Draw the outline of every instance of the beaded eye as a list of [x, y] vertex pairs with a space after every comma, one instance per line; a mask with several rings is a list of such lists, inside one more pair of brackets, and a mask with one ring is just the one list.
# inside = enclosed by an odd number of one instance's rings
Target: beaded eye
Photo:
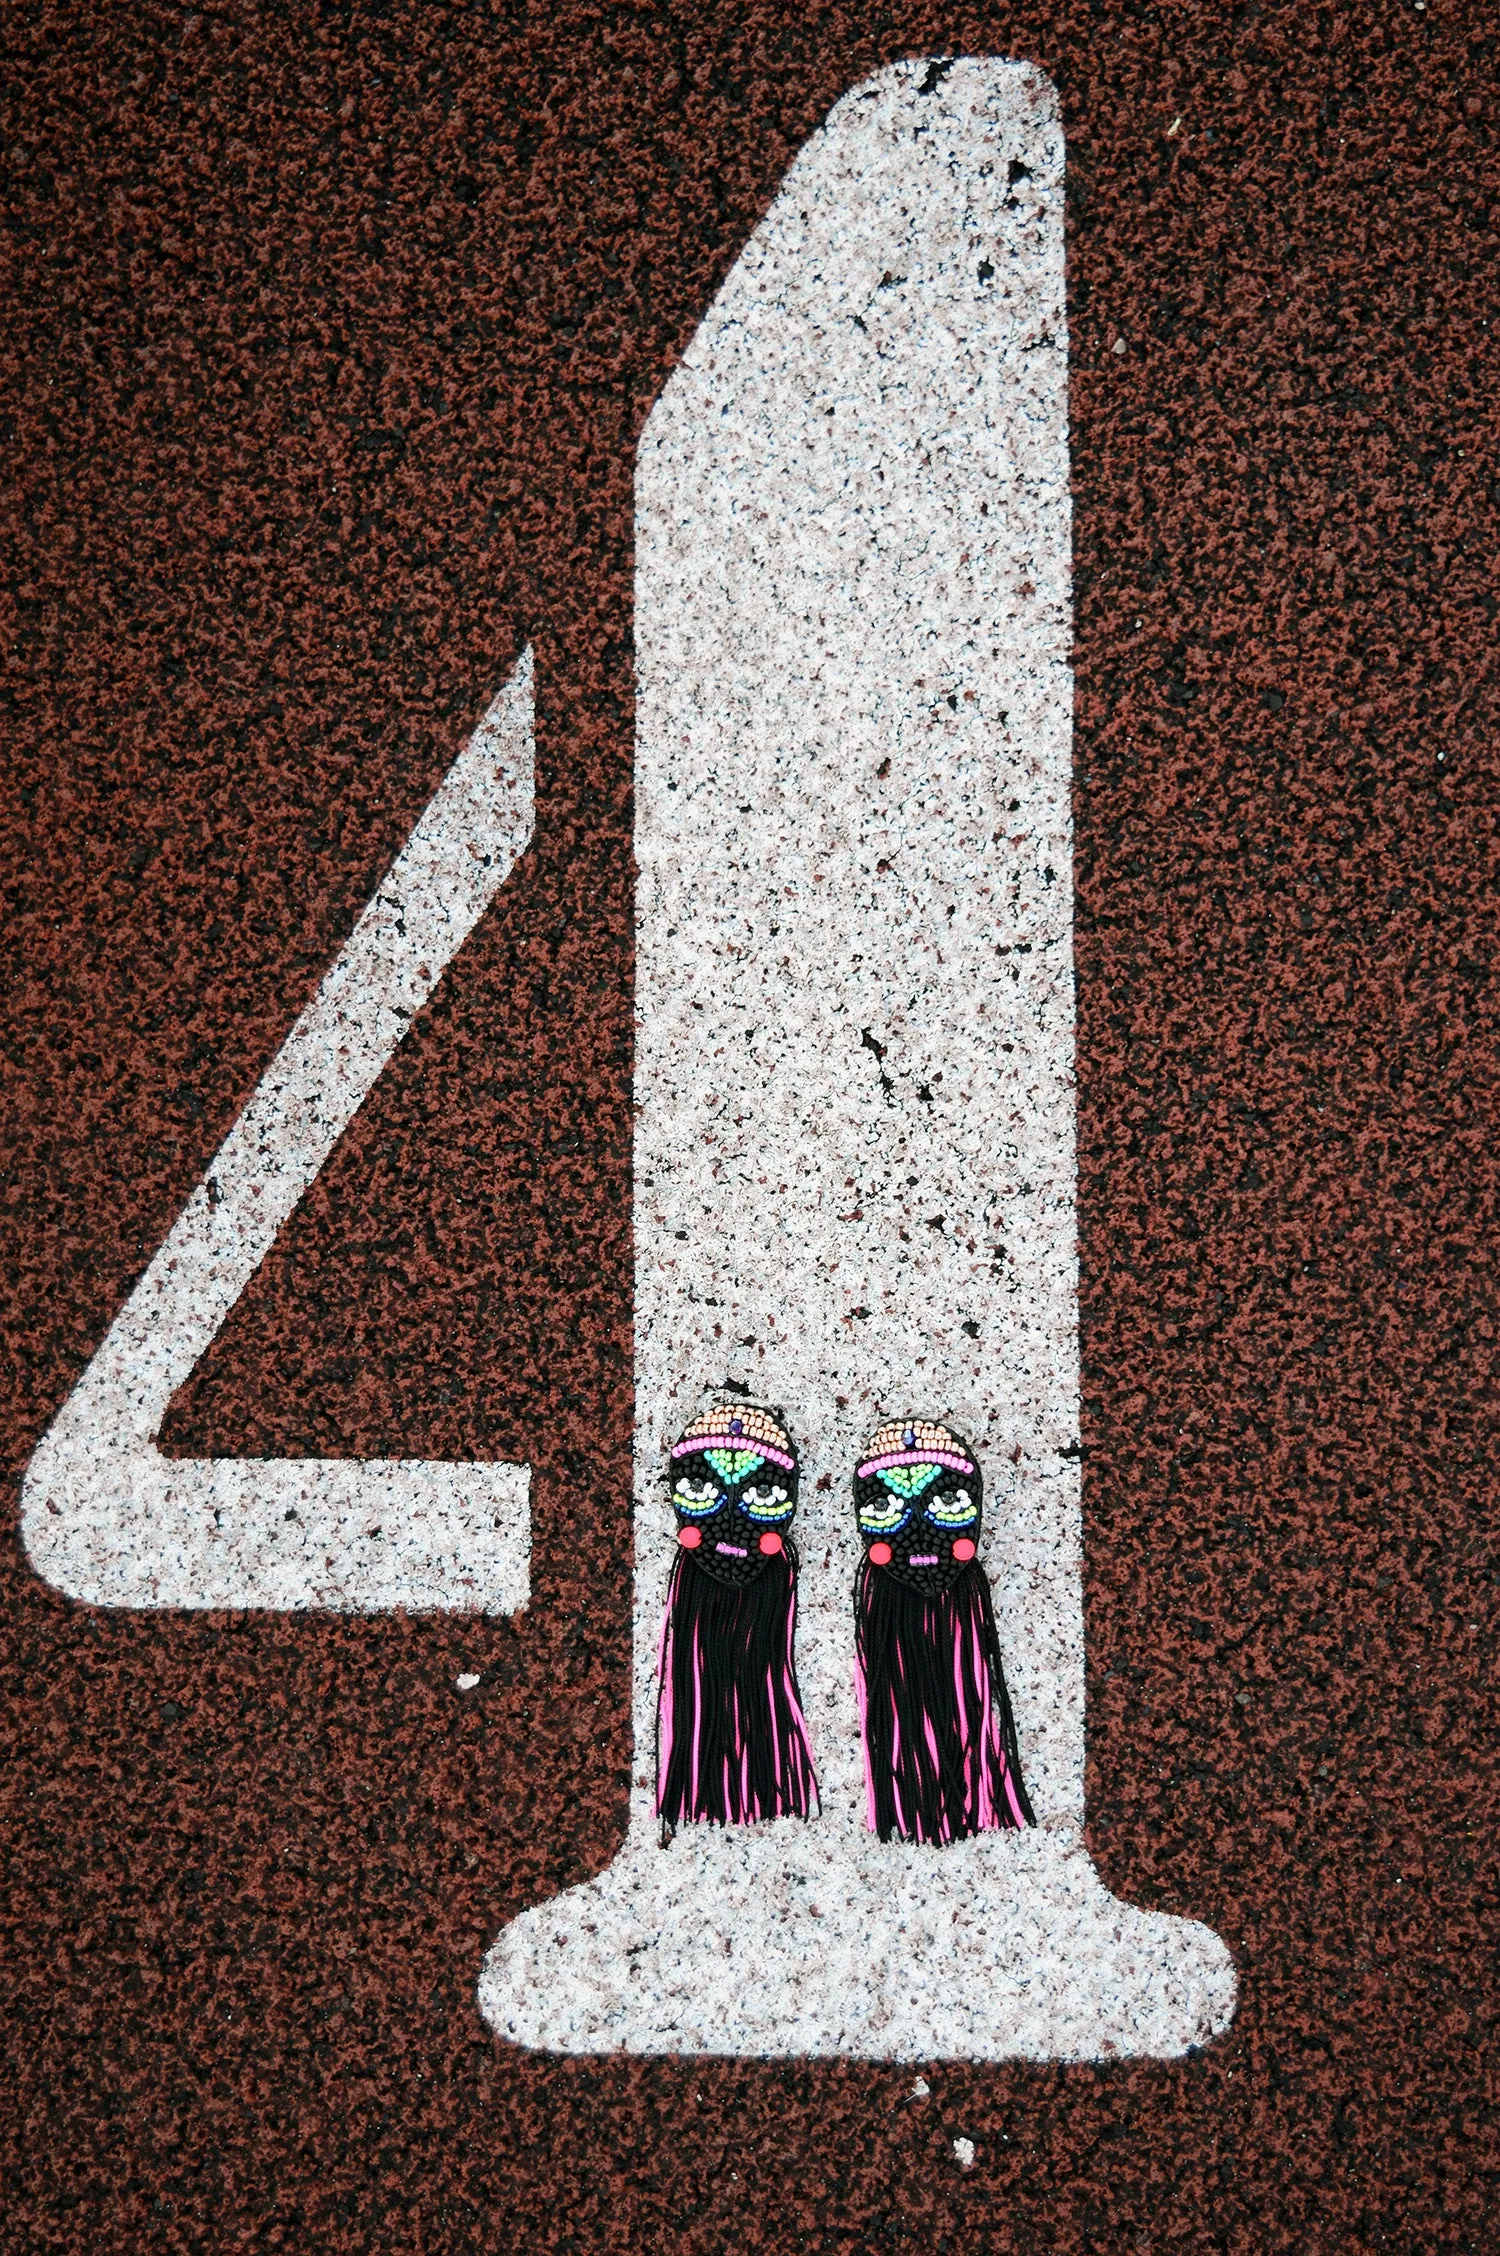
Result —
[[900, 1499], [877, 1496], [859, 1507], [858, 1518], [862, 1531], [873, 1534], [889, 1534], [901, 1526], [909, 1515], [911, 1505]]
[[673, 1500], [678, 1509], [685, 1513], [704, 1515], [717, 1509], [721, 1500], [720, 1491], [714, 1483], [683, 1478], [676, 1483], [673, 1492]]
[[963, 1526], [976, 1517], [976, 1505], [968, 1489], [961, 1489], [935, 1496], [926, 1507], [927, 1517], [936, 1524], [943, 1527]]
[[750, 1485], [745, 1488], [740, 1499], [743, 1509], [756, 1520], [775, 1520], [787, 1517], [793, 1509], [789, 1491], [783, 1486], [774, 1483], [767, 1485]]

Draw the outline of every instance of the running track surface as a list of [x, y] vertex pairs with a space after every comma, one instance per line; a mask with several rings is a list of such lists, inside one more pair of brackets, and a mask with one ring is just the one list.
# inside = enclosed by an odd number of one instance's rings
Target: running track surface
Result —
[[[567, 2250], [1476, 2249], [1493, 2245], [1494, 1514], [1495, 945], [1494, 36], [1481, 9], [784, 9], [259, 12], [243, 2], [203, 11], [14, 8], [4, 25], [5, 809], [5, 1434], [11, 1482], [525, 640], [537, 646], [537, 845], [450, 973], [168, 1419], [163, 1446], [201, 1453], [524, 1458], [535, 1465], [534, 1607], [514, 1620], [131, 1616], [71, 1607], [35, 1581], [12, 1524], [2, 1563], [6, 2249]], [[1077, 615], [1080, 1115], [1091, 1853], [1120, 1895], [1208, 1919], [1237, 1953], [1243, 2002], [1228, 2038], [1187, 2063], [931, 2071], [867, 2065], [539, 2061], [493, 2047], [473, 2004], [480, 1955], [507, 1916], [604, 1864], [623, 1828], [628, 1751], [629, 1091], [632, 446], [660, 384], [797, 149], [843, 89], [896, 55], [960, 51], [1029, 57], [1057, 81], [1067, 128]]]

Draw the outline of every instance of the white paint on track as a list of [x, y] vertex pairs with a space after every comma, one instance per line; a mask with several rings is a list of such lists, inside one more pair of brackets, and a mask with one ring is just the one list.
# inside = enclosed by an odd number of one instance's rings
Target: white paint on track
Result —
[[[844, 98], [801, 154], [648, 421], [637, 471], [638, 855], [635, 1758], [629, 1838], [608, 1871], [507, 1926], [480, 1977], [481, 2010], [502, 2037], [551, 2051], [1055, 2059], [1176, 2054], [1227, 2026], [1237, 1993], [1230, 1954], [1204, 1925], [1132, 1909], [1103, 1888], [1083, 1847], [1084, 1693], [1078, 1398], [1071, 858], [1071, 583], [1061, 131], [1051, 84], [1024, 64], [897, 65]], [[654, 1663], [675, 1527], [660, 1478], [665, 1447], [726, 1374], [784, 1409], [804, 1447], [799, 1664], [825, 1808], [815, 1823], [682, 1831], [663, 1852], [652, 1823]], [[988, 1490], [984, 1547], [1038, 1829], [935, 1849], [877, 1843], [865, 1829], [852, 1667], [855, 1450], [881, 1414], [947, 1417], [981, 1449]]]
[[532, 659], [529, 649], [426, 809], [308, 1008], [304, 1011], [30, 1462], [22, 1488], [22, 1535], [35, 1570], [68, 1596], [111, 1607], [519, 1610], [529, 1598], [529, 1467], [395, 1460], [175, 1460], [156, 1447], [161, 1420], [460, 947], [507, 878], [532, 835], [534, 795]]

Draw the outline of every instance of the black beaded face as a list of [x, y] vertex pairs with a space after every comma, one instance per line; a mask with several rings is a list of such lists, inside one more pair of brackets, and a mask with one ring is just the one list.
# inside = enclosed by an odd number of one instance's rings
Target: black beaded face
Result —
[[881, 1427], [864, 1449], [854, 1480], [856, 1514], [866, 1557], [875, 1570], [926, 1596], [948, 1588], [976, 1555], [982, 1524], [983, 1489], [977, 1460], [961, 1436], [929, 1420]]
[[668, 1457], [667, 1481], [678, 1524], [678, 1541], [709, 1576], [728, 1585], [744, 1585], [754, 1580], [785, 1548], [798, 1496], [798, 1467], [794, 1450], [781, 1419], [755, 1405], [746, 1404], [705, 1413], [696, 1418]]

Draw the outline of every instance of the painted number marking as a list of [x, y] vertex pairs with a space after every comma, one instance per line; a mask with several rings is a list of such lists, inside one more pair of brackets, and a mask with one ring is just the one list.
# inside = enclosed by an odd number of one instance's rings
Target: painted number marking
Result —
[[299, 1019], [31, 1460], [22, 1490], [22, 1535], [36, 1571], [74, 1598], [109, 1607], [519, 1610], [529, 1600], [529, 1467], [392, 1460], [176, 1461], [156, 1441], [169, 1401], [193, 1370], [458, 950], [504, 883], [532, 835], [534, 782], [532, 660], [529, 650], [425, 810], [309, 1006]]

